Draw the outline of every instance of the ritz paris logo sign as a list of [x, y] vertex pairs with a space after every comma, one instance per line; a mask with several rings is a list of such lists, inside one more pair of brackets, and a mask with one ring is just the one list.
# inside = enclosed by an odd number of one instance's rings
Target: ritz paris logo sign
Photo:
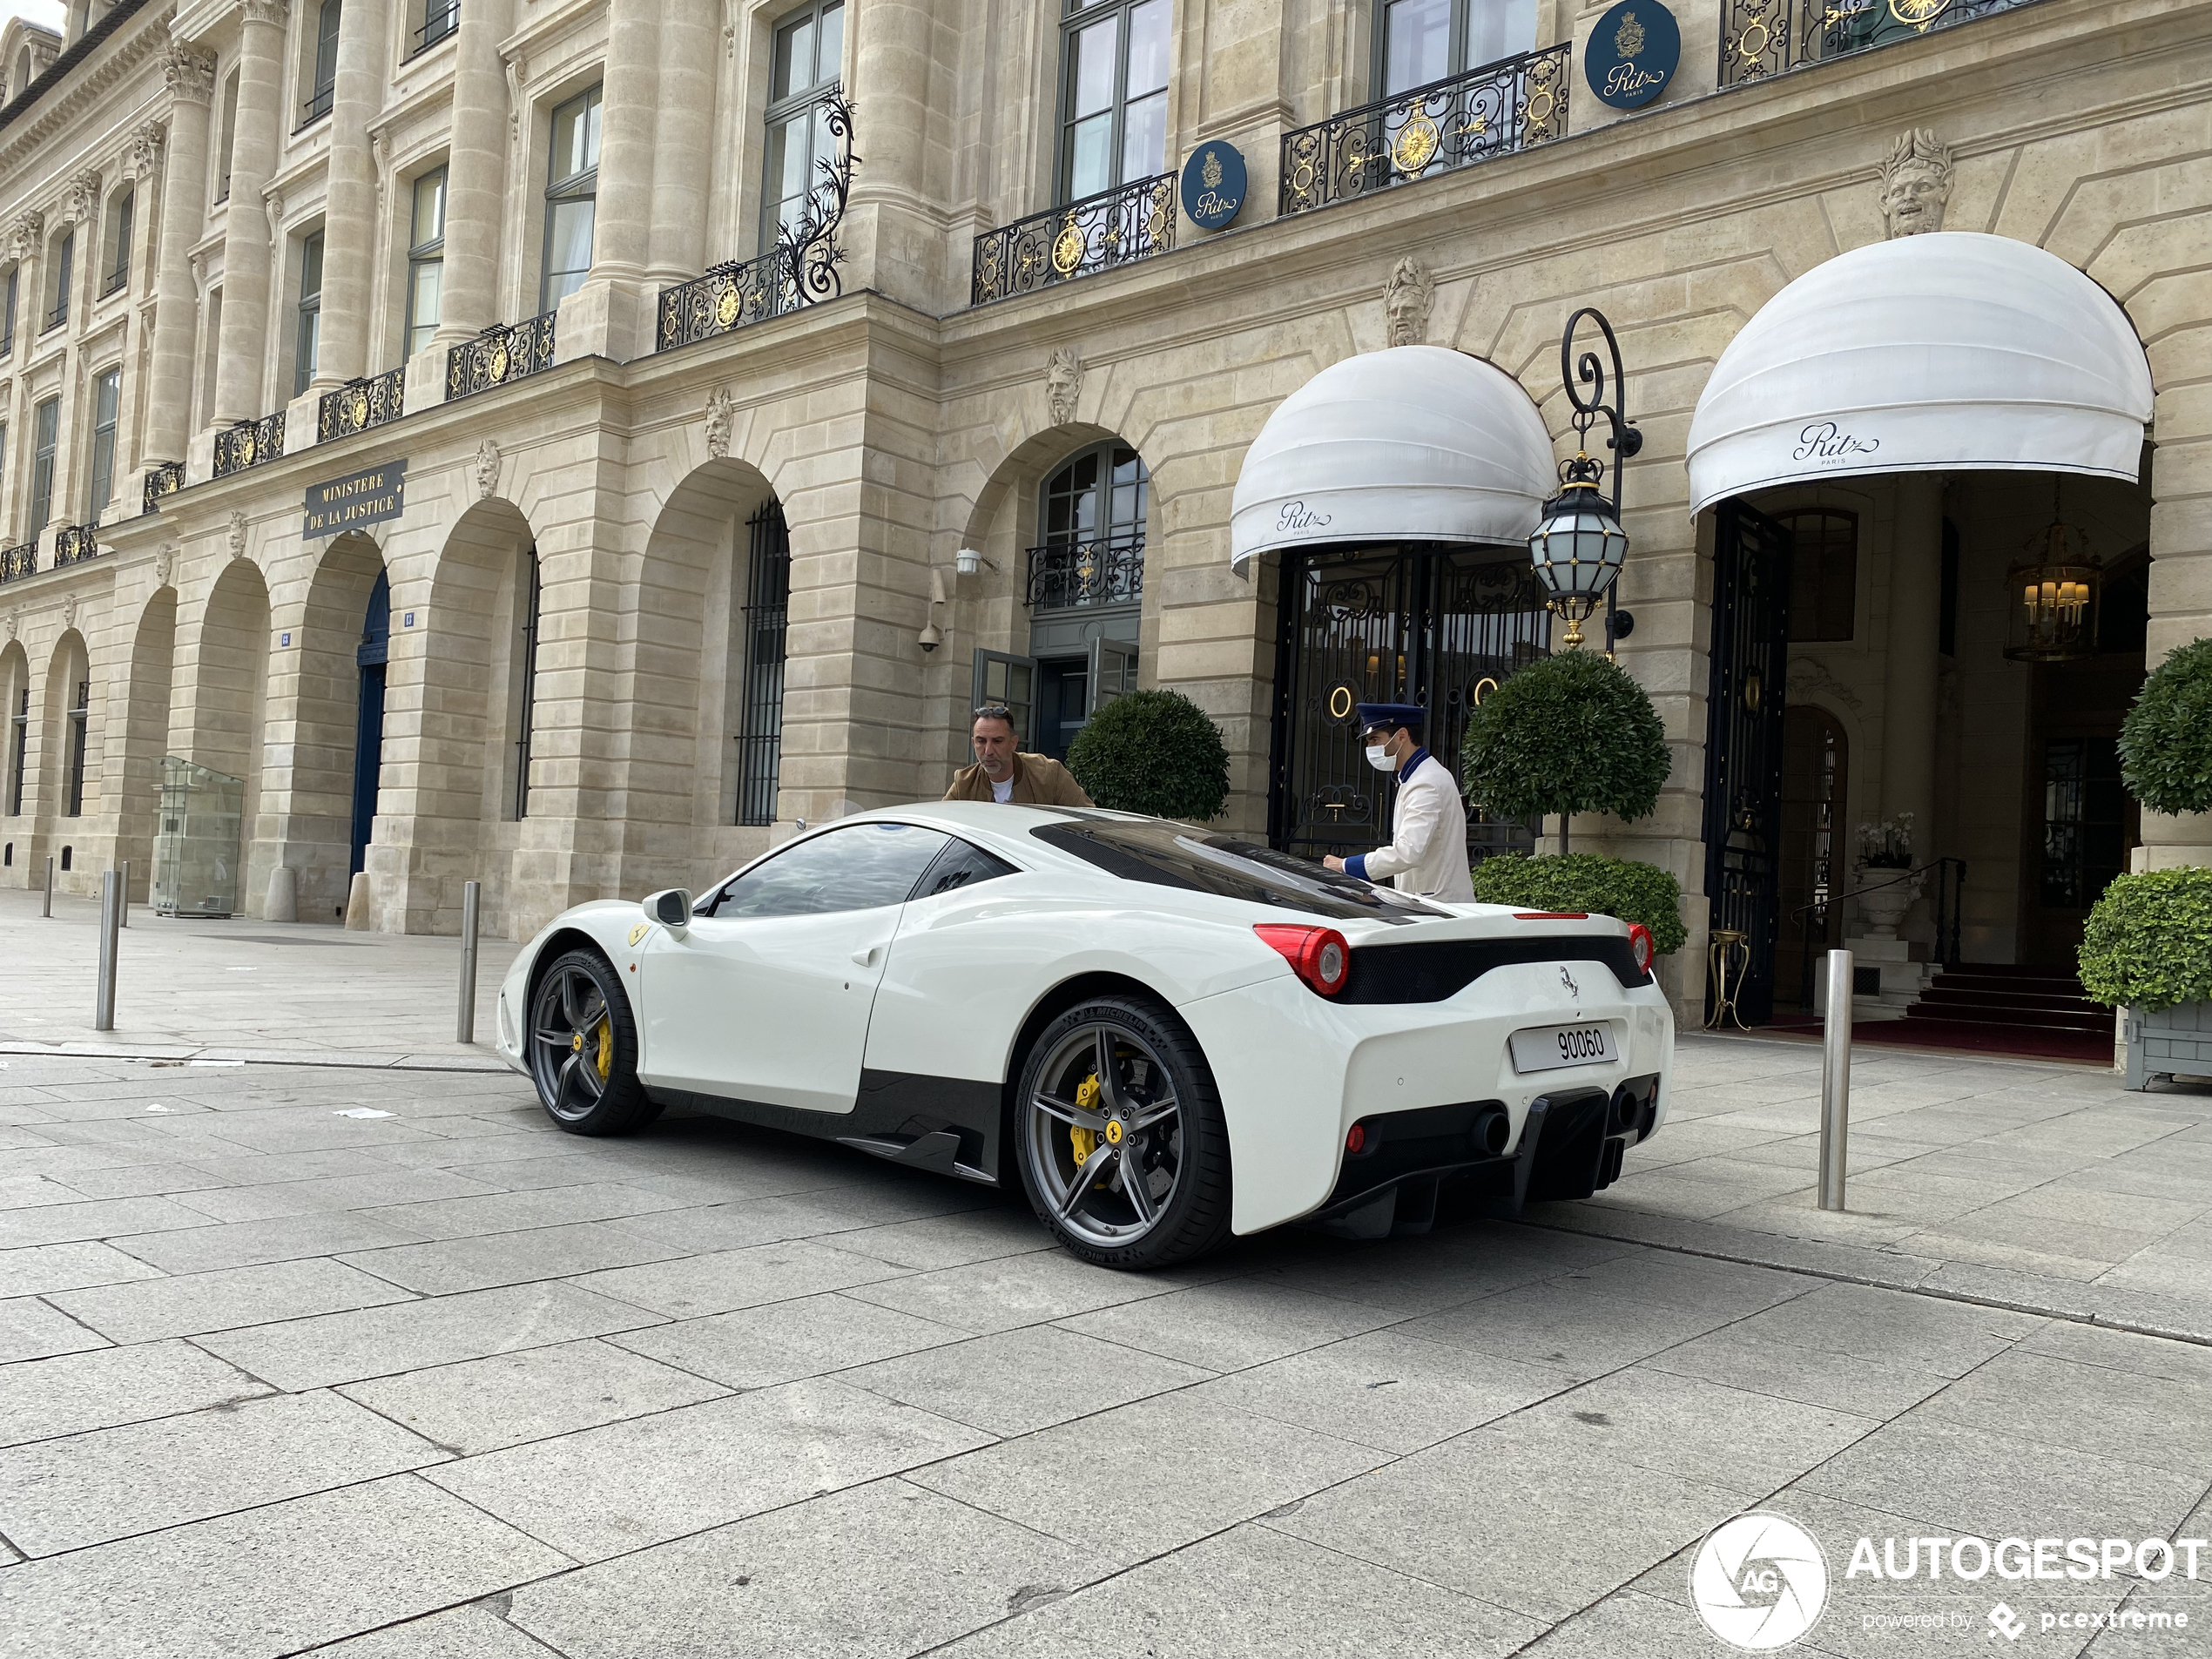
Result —
[[1681, 35], [1676, 17], [1660, 0], [1622, 0], [1599, 19], [1582, 53], [1585, 76], [1591, 91], [1608, 106], [1623, 111], [1641, 108], [1659, 98], [1671, 80], [1681, 57]]
[[1801, 431], [1791, 458], [1796, 462], [1837, 462], [1856, 456], [1871, 455], [1878, 451], [1881, 441], [1844, 431], [1835, 421], [1822, 421], [1807, 424]]

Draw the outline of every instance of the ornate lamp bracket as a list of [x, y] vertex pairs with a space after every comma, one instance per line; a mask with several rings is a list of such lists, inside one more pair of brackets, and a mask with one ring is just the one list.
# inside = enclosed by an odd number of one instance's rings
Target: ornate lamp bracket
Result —
[[[1622, 462], [1635, 457], [1642, 448], [1643, 435], [1624, 415], [1624, 374], [1617, 340], [1608, 320], [1595, 307], [1585, 306], [1572, 314], [1561, 336], [1561, 358], [1562, 383], [1574, 410], [1571, 419], [1578, 435], [1578, 455], [1561, 466], [1561, 486], [1601, 488], [1607, 466], [1588, 453], [1588, 434], [1602, 415], [1609, 424], [1606, 445]], [[1576, 333], [1585, 319], [1592, 320], [1601, 332], [1610, 359], [1614, 401], [1606, 402], [1607, 381], [1605, 366], [1595, 350], [1584, 350], [1577, 363], [1573, 354]], [[1614, 467], [1610, 503], [1617, 521], [1621, 507], [1621, 469]]]

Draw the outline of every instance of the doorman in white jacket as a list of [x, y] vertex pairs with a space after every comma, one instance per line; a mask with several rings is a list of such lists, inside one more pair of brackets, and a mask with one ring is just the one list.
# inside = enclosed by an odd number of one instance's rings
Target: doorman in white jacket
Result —
[[1326, 868], [1374, 881], [1390, 879], [1400, 892], [1453, 902], [1474, 903], [1467, 840], [1467, 815], [1457, 783], [1448, 768], [1421, 745], [1426, 711], [1412, 705], [1364, 704], [1358, 705], [1367, 761], [1379, 772], [1395, 772], [1398, 780], [1391, 845], [1366, 854], [1324, 860]]

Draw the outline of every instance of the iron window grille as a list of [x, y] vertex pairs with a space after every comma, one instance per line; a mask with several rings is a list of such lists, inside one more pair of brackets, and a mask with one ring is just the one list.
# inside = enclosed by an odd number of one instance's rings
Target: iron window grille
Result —
[[446, 398], [449, 401], [523, 378], [554, 365], [557, 313], [551, 311], [514, 325], [493, 324], [475, 339], [450, 348], [447, 357]]
[[516, 744], [516, 757], [513, 816], [517, 822], [527, 818], [529, 799], [536, 678], [542, 606], [542, 578], [539, 557], [534, 546], [524, 553], [524, 590], [519, 597], [523, 605], [519, 637], [522, 664]]
[[458, 0], [427, 0], [423, 24], [410, 32], [410, 46], [405, 58], [411, 59], [455, 33], [457, 29], [459, 8]]
[[742, 728], [734, 739], [739, 745], [735, 822], [741, 826], [767, 826], [776, 821], [791, 568], [787, 526], [780, 505], [772, 499], [764, 503], [748, 521], [749, 542], [747, 600], [742, 615], [745, 649]]
[[215, 435], [212, 472], [218, 479], [280, 458], [285, 450], [286, 414], [280, 409], [257, 421], [243, 421]]
[[1145, 533], [1140, 529], [1123, 534], [1035, 547], [1028, 550], [1026, 604], [1040, 609], [1120, 603], [1139, 599], [1143, 590]]
[[318, 405], [317, 442], [325, 442], [354, 435], [399, 418], [404, 412], [405, 369], [402, 366], [374, 376], [351, 381], [324, 395]]
[[[16, 708], [11, 718], [11, 742], [7, 810], [10, 816], [21, 815], [23, 805], [30, 722], [29, 716], [30, 692], [27, 687], [19, 691]], [[4, 556], [0, 556], [0, 565], [4, 565]], [[13, 552], [27, 550], [18, 549], [8, 550]]]
[[1722, 0], [1719, 83], [1723, 88], [1750, 84], [1837, 57], [1918, 38], [1927, 33], [2033, 3], [2030, 0]]
[[974, 243], [971, 304], [981, 305], [1117, 266], [1172, 249], [1176, 233], [1175, 176], [1172, 172], [1139, 180], [1016, 221], [979, 237]]
[[1339, 113], [1321, 123], [1284, 134], [1282, 140], [1278, 212], [1287, 216], [1523, 150], [1565, 135], [1568, 123], [1569, 45], [1562, 44], [1513, 57]]
[[77, 682], [75, 701], [67, 716], [70, 726], [67, 779], [63, 816], [75, 818], [82, 816], [89, 718], [90, 680], [86, 679]]

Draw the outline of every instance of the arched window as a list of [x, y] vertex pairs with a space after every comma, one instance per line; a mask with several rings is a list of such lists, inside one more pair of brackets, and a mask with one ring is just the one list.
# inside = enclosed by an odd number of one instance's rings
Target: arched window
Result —
[[1029, 553], [1028, 601], [1035, 608], [1125, 603], [1141, 595], [1150, 473], [1136, 449], [1110, 441], [1081, 451], [1047, 479], [1041, 501], [1041, 544]]

